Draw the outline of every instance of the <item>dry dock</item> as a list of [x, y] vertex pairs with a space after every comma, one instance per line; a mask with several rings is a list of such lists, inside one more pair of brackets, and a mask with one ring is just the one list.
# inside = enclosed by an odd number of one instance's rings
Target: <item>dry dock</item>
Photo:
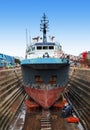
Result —
[[56, 110], [52, 111], [54, 110], [50, 111], [49, 109], [50, 114], [49, 118], [45, 117], [45, 115], [42, 119], [42, 112], [40, 111], [36, 111], [38, 112], [34, 111], [33, 112], [31, 111], [27, 111], [25, 124], [23, 130], [80, 130], [77, 123], [67, 123], [65, 118], [62, 118], [61, 115], [61, 110]]
[[[17, 126], [17, 122], [15, 127], [15, 124], [14, 127], [16, 129], [9, 129], [11, 124], [15, 121], [16, 122], [16, 114], [17, 115], [19, 115], [18, 110], [20, 110], [22, 104], [26, 96], [26, 94], [23, 88], [23, 84], [21, 70], [20, 68], [14, 68], [16, 69], [12, 69], [0, 70], [0, 130], [23, 130], [18, 128], [20, 127], [19, 126], [23, 124], [23, 129], [24, 130], [45, 130], [45, 128], [41, 128], [45, 126], [46, 126], [47, 120], [45, 116], [43, 120], [43, 116], [42, 110], [41, 108], [31, 111], [32, 110], [27, 110], [27, 111], [24, 124], [20, 121], [22, 120], [20, 119]], [[67, 87], [67, 91], [65, 94], [65, 96], [68, 100], [73, 106], [74, 110], [75, 110], [76, 114], [80, 120], [80, 121], [84, 128], [84, 130], [90, 130], [90, 69], [76, 68], [71, 68], [70, 71], [69, 82]], [[78, 126], [78, 124], [72, 123], [67, 123], [65, 118], [62, 118], [61, 115], [61, 110], [57, 111], [52, 109], [53, 110], [49, 110], [50, 114], [50, 117], [48, 121], [49, 130], [81, 130]], [[44, 119], [44, 123], [43, 121]]]

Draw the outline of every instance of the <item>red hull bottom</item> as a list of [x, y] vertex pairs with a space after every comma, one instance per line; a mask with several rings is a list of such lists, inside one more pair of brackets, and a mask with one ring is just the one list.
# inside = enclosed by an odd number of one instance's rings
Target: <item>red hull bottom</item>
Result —
[[35, 88], [25, 87], [25, 90], [28, 95], [33, 99], [35, 100], [33, 101], [36, 101], [39, 105], [40, 103], [40, 107], [41, 106], [45, 109], [46, 109], [53, 105], [58, 98], [59, 100], [59, 98], [61, 94], [64, 90], [64, 87], [50, 89], [50, 90], [43, 89], [39, 89]]

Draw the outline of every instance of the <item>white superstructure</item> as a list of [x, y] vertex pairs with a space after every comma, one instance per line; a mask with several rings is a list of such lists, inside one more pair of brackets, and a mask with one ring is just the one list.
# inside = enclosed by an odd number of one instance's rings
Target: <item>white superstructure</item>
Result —
[[39, 42], [35, 43], [27, 47], [26, 52], [26, 57], [27, 59], [36, 58], [52, 57], [57, 57], [58, 58], [62, 56], [63, 55], [62, 48], [60, 44], [57, 44], [53, 42], [41, 43], [43, 42]]

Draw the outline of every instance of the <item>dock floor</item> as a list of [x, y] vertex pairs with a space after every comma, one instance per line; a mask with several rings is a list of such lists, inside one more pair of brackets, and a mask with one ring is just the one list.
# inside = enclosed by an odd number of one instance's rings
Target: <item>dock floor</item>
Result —
[[[51, 128], [48, 129], [53, 130], [80, 130], [80, 128], [79, 128], [77, 123], [67, 123], [65, 118], [62, 118], [61, 115], [61, 110], [50, 110], [51, 116], [50, 114]], [[40, 110], [37, 111], [37, 110], [32, 111], [28, 109], [27, 108], [26, 119], [25, 117], [25, 122], [23, 130], [47, 130], [42, 128], [41, 127], [41, 122], [40, 122], [42, 114]]]

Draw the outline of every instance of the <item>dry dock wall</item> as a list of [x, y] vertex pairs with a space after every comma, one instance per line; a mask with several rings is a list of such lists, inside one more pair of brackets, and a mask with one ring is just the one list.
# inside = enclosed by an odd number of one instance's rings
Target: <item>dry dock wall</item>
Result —
[[22, 80], [21, 69], [19, 68], [15, 68], [17, 69], [10, 69], [0, 70], [0, 130], [8, 130], [8, 128], [10, 125], [10, 124], [12, 121], [16, 113], [23, 101], [26, 95], [25, 94], [24, 90], [22, 86]]
[[[26, 95], [22, 86], [22, 78], [21, 69], [19, 68], [15, 68], [17, 69], [12, 69], [0, 70], [0, 130], [8, 130], [8, 128], [10, 125], [13, 119], [16, 114], [16, 113], [23, 101], [26, 96]], [[83, 125], [85, 129], [85, 130], [89, 130], [90, 128], [90, 69], [83, 69], [75, 68], [71, 68], [70, 71], [69, 82], [68, 87], [69, 91], [67, 95], [67, 92], [66, 95], [69, 99], [70, 101], [73, 105], [74, 109], [76, 112]]]
[[68, 88], [69, 90], [67, 95], [70, 101], [73, 105], [74, 109], [75, 109], [77, 114], [83, 125], [85, 129], [86, 130], [90, 130], [90, 69], [80, 68], [82, 69], [78, 68], [71, 68], [70, 71], [69, 81]]

